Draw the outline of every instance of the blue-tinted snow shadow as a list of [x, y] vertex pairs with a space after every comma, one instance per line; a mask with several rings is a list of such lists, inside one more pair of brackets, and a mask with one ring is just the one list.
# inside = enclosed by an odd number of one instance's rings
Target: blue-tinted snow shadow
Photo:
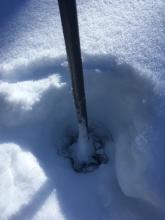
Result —
[[[23, 120], [19, 123], [10, 127], [1, 126], [1, 133], [0, 137], [1, 141], [14, 142], [24, 147], [24, 149], [31, 152], [38, 160], [48, 179], [48, 183], [45, 183], [31, 199], [29, 203], [21, 208], [19, 212], [10, 219], [24, 219], [25, 215], [30, 216], [31, 219], [41, 207], [54, 189], [56, 190], [60, 206], [65, 219], [70, 220], [89, 220], [93, 219], [98, 220], [107, 220], [109, 214], [106, 207], [102, 201], [99, 193], [100, 183], [104, 186], [108, 178], [109, 186], [106, 191], [113, 194], [113, 202], [108, 208], [110, 210], [114, 208], [118, 214], [118, 206], [121, 213], [127, 217], [126, 213], [136, 219], [135, 216], [139, 216], [140, 220], [153, 219], [160, 219], [154, 208], [138, 199], [130, 198], [124, 195], [118, 183], [115, 172], [111, 175], [113, 169], [110, 160], [109, 164], [95, 172], [90, 174], [77, 174], [72, 169], [69, 161], [57, 155], [57, 149], [62, 146], [64, 141], [67, 140], [68, 131], [74, 134], [77, 132], [76, 123], [76, 119], [74, 111], [73, 104], [67, 104], [72, 102], [72, 98], [68, 88], [65, 88], [57, 90], [51, 89], [45, 92], [39, 103], [38, 102], [28, 114], [32, 116], [27, 120]], [[105, 97], [108, 96], [114, 105], [118, 99], [121, 91], [111, 94], [110, 93], [113, 85], [109, 82], [107, 76], [113, 72], [114, 77], [120, 78], [120, 84], [125, 85], [128, 81], [137, 86], [135, 90], [140, 93], [145, 87], [150, 95], [150, 90], [153, 86], [149, 81], [145, 80], [137, 75], [135, 70], [129, 65], [125, 63], [119, 65], [114, 57], [110, 55], [104, 56], [100, 55], [96, 56], [84, 55], [84, 64], [85, 72], [92, 70], [91, 77], [95, 74], [99, 75], [98, 80], [102, 79], [99, 86], [94, 91], [95, 85], [95, 78], [86, 78], [87, 88], [91, 87], [94, 92], [88, 99], [90, 121], [94, 120], [103, 121], [103, 125], [106, 126], [106, 121], [111, 122], [111, 127], [106, 129], [111, 129], [113, 134], [114, 123], [112, 119], [108, 119], [108, 115], [114, 112], [106, 112], [101, 109], [106, 109]], [[54, 63], [53, 60], [43, 63], [45, 58], [32, 63], [32, 66], [27, 66], [28, 70], [24, 70], [23, 74], [18, 73], [12, 78], [10, 78], [12, 82], [44, 78], [55, 72], [61, 73], [63, 80], [68, 82], [70, 76], [65, 71], [67, 67], [60, 64], [65, 60], [61, 58]], [[48, 112], [40, 117], [34, 117], [37, 113]], [[126, 94], [134, 91], [129, 88]], [[112, 217], [118, 215], [114, 212]], [[116, 96], [114, 102], [112, 96]], [[98, 100], [103, 104], [101, 106], [98, 102]], [[107, 94], [107, 88], [109, 88], [109, 93]], [[106, 89], [104, 90], [106, 80]], [[33, 74], [29, 74], [31, 70]], [[99, 99], [95, 99], [98, 95]], [[120, 116], [116, 119], [120, 120]], [[34, 77], [34, 72], [37, 74]]]
[[11, 16], [15, 16], [13, 15], [18, 12], [22, 6], [27, 0], [1, 0], [0, 3], [0, 27], [2, 27], [5, 23], [9, 21]]
[[[67, 60], [66, 56], [61, 56], [57, 58], [46, 56], [41, 58], [37, 58], [26, 63], [18, 64], [11, 70], [6, 73], [0, 72], [0, 79], [4, 81], [11, 82], [23, 81], [30, 80], [38, 80], [49, 76], [53, 74], [54, 73], [60, 73], [61, 76], [67, 81], [69, 81], [70, 77], [69, 69]], [[111, 55], [96, 55], [93, 57], [92, 55], [84, 54], [83, 55], [83, 66], [85, 69], [92, 70], [96, 67], [96, 71], [100, 71], [98, 70], [101, 69], [112, 71], [115, 66], [116, 66], [116, 62], [117, 62], [115, 57]]]
[[46, 181], [37, 191], [32, 197], [30, 201], [26, 204], [21, 207], [18, 212], [15, 213], [15, 214], [8, 218], [8, 220], [15, 220], [32, 219], [35, 215], [40, 209], [42, 207], [46, 200], [50, 195], [54, 188], [54, 186], [50, 181]]
[[67, 61], [65, 56], [61, 56], [57, 58], [49, 57], [50, 56], [45, 56], [45, 57], [34, 59], [36, 60], [31, 60], [28, 64], [28, 61], [25, 65], [25, 63], [18, 65], [11, 70], [4, 74], [3, 72], [0, 72], [0, 79], [4, 81], [11, 82], [25, 81], [32, 80], [37, 80], [45, 78], [53, 74], [54, 73], [60, 73], [60, 76], [65, 78], [66, 81], [68, 81], [70, 77], [69, 72]]
[[[6, 50], [6, 46], [10, 47], [9, 46], [14, 40], [12, 37], [9, 41], [9, 36], [7, 39], [5, 34], [13, 36], [17, 30], [13, 31], [12, 24], [12, 23], [15, 19], [17, 16], [17, 15], [22, 9], [28, 0], [1, 0], [0, 3], [0, 35], [1, 33], [0, 48], [1, 52]], [[9, 32], [7, 31], [10, 30]]]

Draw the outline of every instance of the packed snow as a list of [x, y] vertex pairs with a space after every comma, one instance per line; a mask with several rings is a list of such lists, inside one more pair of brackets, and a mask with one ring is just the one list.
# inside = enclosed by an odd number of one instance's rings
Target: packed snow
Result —
[[77, 122], [72, 95], [71, 85], [62, 32], [57, 0], [0, 0], [0, 7], [0, 132], [0, 220], [7, 220], [112, 220], [165, 220], [165, 214], [165, 120], [164, 37], [165, 30], [164, 23], [165, 2], [161, 0], [87, 0], [77, 0], [81, 42], [89, 122], [90, 128], [96, 131], [105, 141], [105, 151], [109, 158], [108, 163], [102, 165], [93, 172], [85, 174], [78, 174], [72, 168], [69, 160], [62, 156], [61, 152], [71, 136], [77, 135]]

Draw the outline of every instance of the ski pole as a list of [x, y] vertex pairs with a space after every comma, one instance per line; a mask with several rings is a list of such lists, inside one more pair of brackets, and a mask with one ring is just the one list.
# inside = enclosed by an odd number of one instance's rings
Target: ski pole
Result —
[[83, 72], [80, 44], [78, 25], [77, 13], [76, 4], [76, 0], [58, 0], [59, 7], [64, 36], [67, 55], [71, 76], [72, 82], [72, 86], [74, 101], [78, 119], [79, 127], [79, 133], [81, 132], [80, 128], [84, 130], [85, 128], [85, 132], [88, 136], [88, 122], [86, 106], [86, 102], [84, 85]]

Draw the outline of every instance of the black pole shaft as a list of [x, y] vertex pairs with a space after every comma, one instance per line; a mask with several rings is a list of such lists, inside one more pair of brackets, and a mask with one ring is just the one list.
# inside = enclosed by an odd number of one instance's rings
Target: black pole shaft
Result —
[[86, 106], [85, 91], [84, 86], [83, 71], [81, 55], [80, 42], [79, 38], [78, 21], [77, 17], [76, 0], [58, 0], [63, 30], [64, 37], [68, 60], [71, 74], [73, 93], [77, 114], [79, 123], [81, 124], [85, 123], [85, 126], [88, 133], [88, 123]]

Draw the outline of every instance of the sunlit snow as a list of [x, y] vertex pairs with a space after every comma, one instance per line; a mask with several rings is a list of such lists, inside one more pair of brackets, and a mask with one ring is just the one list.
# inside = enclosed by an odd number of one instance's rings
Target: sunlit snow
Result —
[[118, 0], [77, 0], [85, 82], [89, 120], [89, 125], [105, 138], [105, 149], [109, 159], [108, 164], [102, 165], [94, 172], [86, 174], [78, 174], [72, 170], [70, 161], [60, 156], [60, 151], [68, 141], [69, 137], [77, 134], [77, 124], [72, 95], [70, 79], [66, 57], [57, 1], [53, 0], [15, 0], [9, 1], [1, 0], [0, 5], [0, 154], [0, 220], [7, 220], [138, 220], [165, 220], [165, 138], [165, 93], [164, 70], [164, 20], [165, 2], [161, 0]]

